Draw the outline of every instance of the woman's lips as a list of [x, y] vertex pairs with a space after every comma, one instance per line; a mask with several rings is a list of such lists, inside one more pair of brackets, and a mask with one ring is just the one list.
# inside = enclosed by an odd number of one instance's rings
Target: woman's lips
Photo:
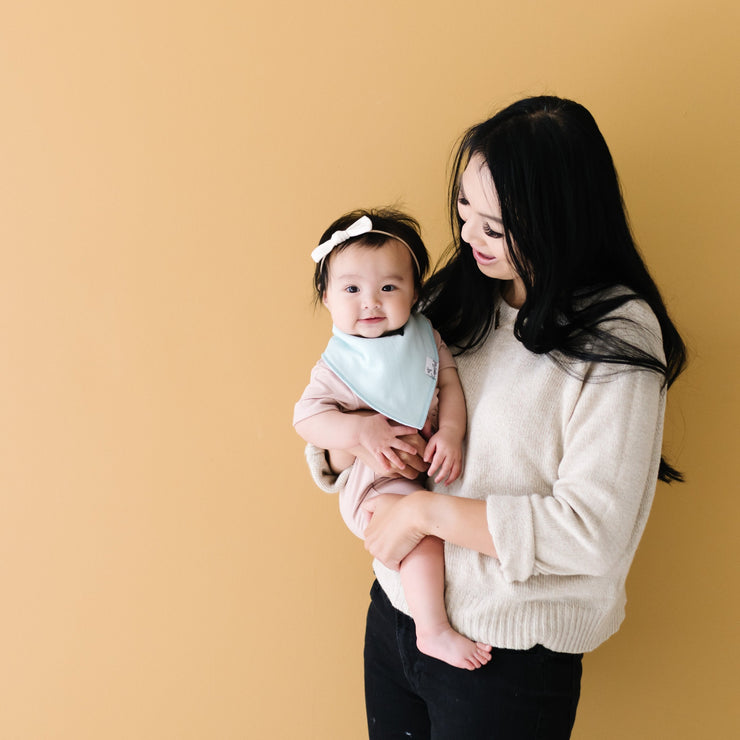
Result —
[[474, 249], [472, 249], [473, 254], [474, 258], [478, 263], [483, 264], [490, 264], [496, 261], [496, 257], [489, 257], [481, 253]]

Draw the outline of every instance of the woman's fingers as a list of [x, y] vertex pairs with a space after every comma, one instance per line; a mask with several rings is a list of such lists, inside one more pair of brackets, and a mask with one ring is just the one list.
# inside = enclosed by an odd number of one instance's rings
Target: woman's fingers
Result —
[[398, 437], [391, 443], [394, 448], [399, 451], [411, 455], [418, 455], [418, 452], [416, 448], [402, 437]]
[[388, 464], [388, 472], [392, 472], [396, 470], [400, 472], [404, 470], [405, 464], [396, 452], [391, 448], [384, 450], [382, 454], [383, 461]]
[[418, 472], [426, 472], [428, 468], [428, 463], [424, 462], [424, 460], [416, 454], [412, 454], [405, 452], [399, 452], [398, 455], [404, 464], [404, 465], [409, 466]]
[[392, 570], [398, 570], [403, 559], [418, 543], [424, 535], [417, 531], [413, 523], [414, 517], [408, 505], [414, 494], [404, 496], [393, 494], [382, 494], [363, 504], [363, 509], [371, 513], [371, 519], [365, 531], [365, 547], [375, 557]]

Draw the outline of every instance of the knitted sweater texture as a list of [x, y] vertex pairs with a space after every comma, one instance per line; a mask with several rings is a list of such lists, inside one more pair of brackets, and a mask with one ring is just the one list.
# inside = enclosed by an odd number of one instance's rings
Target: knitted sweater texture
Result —
[[[517, 311], [501, 301], [498, 324], [481, 346], [456, 358], [466, 398], [468, 418], [465, 465], [461, 478], [450, 486], [436, 485], [435, 492], [486, 501], [488, 526], [498, 555], [496, 559], [449, 543], [445, 546], [446, 604], [451, 626], [471, 639], [504, 648], [527, 649], [538, 643], [555, 651], [577, 653], [592, 650], [613, 634], [624, 619], [626, 577], [646, 524], [655, 489], [660, 458], [665, 398], [662, 377], [651, 371], [600, 364], [574, 363], [567, 372], [550, 357], [529, 352], [512, 334]], [[662, 358], [659, 324], [644, 302], [632, 300], [618, 311], [630, 321], [615, 324], [620, 336]], [[323, 490], [338, 491], [346, 477], [329, 473], [322, 451], [308, 446], [306, 455], [315, 480]], [[398, 573], [374, 561], [375, 574], [395, 608], [409, 614]]]

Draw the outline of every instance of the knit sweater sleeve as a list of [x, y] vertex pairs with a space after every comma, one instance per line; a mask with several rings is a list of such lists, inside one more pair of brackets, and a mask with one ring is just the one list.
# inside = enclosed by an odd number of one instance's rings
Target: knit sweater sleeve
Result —
[[[574, 407], [563, 423], [562, 453], [551, 495], [534, 494], [513, 496], [501, 495], [487, 497], [488, 525], [497, 551], [504, 577], [508, 582], [523, 581], [538, 573], [565, 576], [602, 576], [630, 563], [645, 525], [655, 487], [660, 457], [665, 396], [661, 375], [632, 367], [598, 377], [604, 366], [589, 369]], [[629, 310], [639, 313], [635, 326], [641, 344], [662, 357], [657, 321], [647, 307], [633, 307]]]
[[305, 455], [310, 474], [317, 486], [322, 490], [328, 493], [339, 493], [345, 486], [351, 470], [351, 468], [346, 469], [340, 473], [334, 473], [331, 469], [326, 458], [326, 451], [311, 444], [307, 444], [305, 451]]

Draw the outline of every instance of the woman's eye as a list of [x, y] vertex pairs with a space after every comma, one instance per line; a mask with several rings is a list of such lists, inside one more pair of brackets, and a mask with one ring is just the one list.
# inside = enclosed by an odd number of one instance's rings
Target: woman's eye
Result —
[[469, 205], [469, 203], [465, 197], [461, 195], [459, 196], [458, 197], [458, 206], [460, 207], [464, 207]]
[[483, 227], [484, 233], [489, 237], [498, 239], [503, 237], [504, 235], [491, 229], [487, 222]]

